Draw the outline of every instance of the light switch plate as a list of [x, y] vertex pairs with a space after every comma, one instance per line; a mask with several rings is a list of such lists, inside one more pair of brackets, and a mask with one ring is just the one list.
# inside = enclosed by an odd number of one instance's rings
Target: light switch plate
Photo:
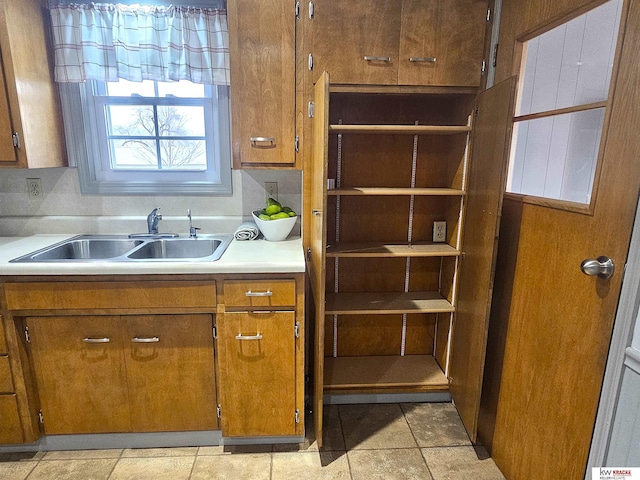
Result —
[[267, 200], [269, 198], [273, 198], [274, 200], [278, 200], [278, 183], [276, 182], [264, 182]]
[[441, 243], [446, 242], [446, 221], [435, 221], [433, 225], [433, 243]]

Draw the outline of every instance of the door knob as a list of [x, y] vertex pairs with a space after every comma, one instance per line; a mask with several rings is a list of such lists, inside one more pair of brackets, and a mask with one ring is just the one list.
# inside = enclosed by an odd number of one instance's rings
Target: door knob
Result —
[[580, 268], [583, 273], [590, 276], [597, 276], [604, 279], [608, 279], [614, 274], [615, 268], [614, 262], [608, 257], [605, 256], [601, 256], [596, 259], [585, 259], [581, 264]]

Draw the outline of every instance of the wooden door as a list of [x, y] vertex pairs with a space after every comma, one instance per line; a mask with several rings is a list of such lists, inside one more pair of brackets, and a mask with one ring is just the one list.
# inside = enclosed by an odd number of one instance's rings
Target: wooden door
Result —
[[123, 340], [128, 381], [132, 430], [138, 432], [193, 430], [213, 430], [217, 428], [213, 346], [213, 321], [211, 315], [151, 315], [145, 316], [126, 317], [126, 326], [123, 332]]
[[251, 312], [224, 313], [217, 318], [218, 344], [218, 357], [222, 433], [226, 436], [261, 436], [294, 435], [296, 402], [295, 393], [295, 312], [282, 311], [278, 312], [259, 311]]
[[400, 38], [400, 8], [398, 0], [381, 0], [373, 2], [364, 0], [336, 0], [329, 2], [315, 2], [314, 18], [311, 23], [313, 42], [313, 70], [317, 72], [330, 71], [332, 83], [397, 85], [398, 53]]
[[251, 0], [228, 0], [228, 13], [230, 49], [230, 63], [232, 122], [232, 141], [234, 168], [281, 166], [294, 167], [295, 160], [295, 1], [265, 0], [258, 2]]
[[[637, 53], [640, 42], [640, 2], [628, 2], [627, 26], [622, 28], [621, 47], [617, 73], [612, 76], [612, 95], [608, 103], [605, 121], [599, 182], [595, 185], [589, 212], [581, 213], [513, 199], [508, 202], [518, 205], [508, 220], [519, 229], [517, 254], [511, 277], [512, 293], [508, 301], [508, 328], [504, 340], [505, 351], [491, 455], [508, 478], [583, 478], [591, 440], [609, 346], [638, 198], [640, 182], [640, 142], [637, 134], [640, 124], [637, 107], [640, 103], [640, 72], [637, 61]], [[614, 275], [608, 279], [583, 274], [580, 267], [582, 260], [603, 255], [612, 259], [616, 267]]]
[[486, 25], [487, 0], [402, 0], [402, 21], [398, 67], [398, 85], [437, 85], [476, 86], [480, 85]]
[[0, 444], [24, 443], [24, 438], [18, 411], [17, 399], [15, 394], [2, 394], [0, 397]]
[[313, 121], [313, 130], [311, 182], [312, 188], [310, 203], [311, 211], [306, 212], [307, 218], [311, 225], [311, 257], [308, 266], [315, 308], [315, 340], [313, 352], [314, 362], [314, 402], [313, 407], [315, 432], [318, 445], [322, 447], [323, 424], [324, 348], [325, 326], [325, 292], [326, 270], [327, 225], [326, 221], [327, 203], [328, 136], [329, 120], [329, 76], [328, 72], [324, 72], [314, 87], [314, 97], [315, 109]]
[[516, 81], [512, 77], [479, 95], [472, 145], [473, 151], [469, 170], [463, 243], [464, 256], [460, 268], [459, 293], [453, 330], [450, 366], [450, 390], [456, 406], [471, 439], [475, 442], [480, 401], [495, 264], [495, 253], [505, 180], [513, 111], [513, 103]]
[[118, 317], [108, 316], [70, 316], [66, 317], [30, 317], [26, 319], [30, 334], [32, 355], [41, 407], [45, 419], [44, 430], [46, 434], [65, 434], [127, 432], [131, 430], [126, 376], [121, 339], [122, 323]]

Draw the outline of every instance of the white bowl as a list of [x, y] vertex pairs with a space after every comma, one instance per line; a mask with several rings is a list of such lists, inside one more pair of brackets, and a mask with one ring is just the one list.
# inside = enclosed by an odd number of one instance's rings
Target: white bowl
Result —
[[266, 240], [271, 241], [281, 241], [286, 239], [296, 223], [297, 216], [272, 220], [263, 220], [259, 218], [256, 213], [259, 214], [260, 210], [257, 210], [252, 213], [256, 224]]

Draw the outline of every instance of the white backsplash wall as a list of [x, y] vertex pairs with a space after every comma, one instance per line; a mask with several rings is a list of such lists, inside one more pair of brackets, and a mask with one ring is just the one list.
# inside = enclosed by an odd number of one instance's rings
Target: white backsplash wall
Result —
[[[262, 170], [233, 171], [233, 196], [197, 196], [193, 195], [175, 196], [81, 195], [76, 168], [55, 168], [50, 169], [0, 169], [0, 236], [19, 236], [48, 233], [129, 233], [146, 231], [146, 217], [153, 208], [159, 207], [164, 219], [160, 222], [160, 232], [188, 233], [187, 209], [191, 208], [194, 226], [202, 227], [201, 233], [232, 232], [242, 221], [251, 219], [251, 211], [264, 205], [266, 197], [264, 182], [278, 182], [278, 199], [300, 213], [302, 198], [302, 173], [298, 171]], [[42, 185], [42, 198], [29, 197], [26, 178], [40, 178]], [[299, 221], [293, 234], [299, 234], [300, 226]]]

